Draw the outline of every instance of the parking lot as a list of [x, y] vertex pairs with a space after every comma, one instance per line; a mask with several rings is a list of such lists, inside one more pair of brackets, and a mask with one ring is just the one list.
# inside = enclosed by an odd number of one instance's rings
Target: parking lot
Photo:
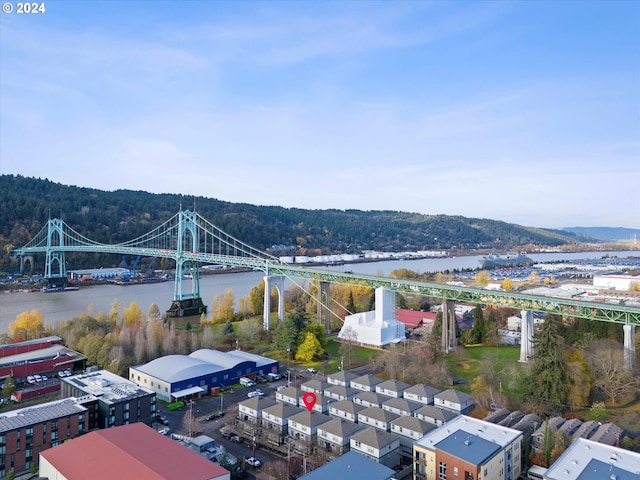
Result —
[[[255, 457], [263, 464], [257, 468], [247, 466], [247, 478], [265, 478], [261, 473], [270, 463], [284, 458], [263, 447], [252, 442], [252, 438], [242, 438], [240, 444], [230, 437], [226, 439], [220, 431], [225, 425], [233, 426], [238, 410], [238, 403], [248, 398], [247, 394], [258, 389], [262, 390], [265, 395], [275, 399], [275, 392], [278, 387], [286, 385], [288, 380], [285, 374], [280, 380], [249, 387], [244, 387], [237, 385], [231, 390], [227, 391], [221, 396], [211, 396], [194, 399], [190, 406], [188, 400], [185, 406], [176, 411], [168, 411], [161, 402], [157, 405], [161, 416], [166, 418], [168, 425], [160, 421], [154, 423], [154, 427], [158, 430], [168, 429], [167, 435], [171, 433], [182, 435], [187, 435], [187, 429], [183, 423], [184, 417], [190, 407], [194, 416], [199, 419], [198, 425], [200, 433], [212, 437], [217, 445], [221, 445], [241, 462], [250, 457]], [[298, 385], [312, 378], [326, 378], [321, 374], [315, 374], [305, 371], [292, 369], [290, 377], [291, 385]], [[220, 411], [221, 405], [224, 412], [222, 416], [208, 420], [215, 413]]]

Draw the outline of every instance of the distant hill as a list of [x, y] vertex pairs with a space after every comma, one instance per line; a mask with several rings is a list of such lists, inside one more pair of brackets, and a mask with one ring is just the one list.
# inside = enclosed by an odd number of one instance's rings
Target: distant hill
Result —
[[634, 229], [619, 227], [567, 227], [562, 229], [562, 231], [573, 233], [581, 237], [588, 237], [603, 241], [631, 241], [635, 238], [640, 239], [640, 229]]
[[[104, 243], [118, 243], [132, 239], [150, 231], [178, 212], [181, 204], [187, 209], [194, 204], [201, 215], [229, 234], [259, 249], [285, 255], [305, 254], [310, 255], [360, 252], [364, 250], [395, 251], [438, 250], [467, 251], [480, 248], [504, 251], [529, 245], [555, 246], [585, 242], [585, 238], [572, 232], [521, 226], [495, 220], [391, 211], [332, 210], [311, 210], [233, 203], [202, 197], [183, 197], [173, 194], [153, 194], [141, 191], [119, 190], [111, 192], [55, 183], [48, 180], [0, 174], [0, 271], [13, 271], [16, 262], [8, 254], [11, 248], [25, 245], [46, 223], [49, 218], [61, 218], [76, 231], [89, 238]], [[67, 259], [76, 269], [85, 266], [116, 266], [123, 260], [114, 256], [93, 254]]]

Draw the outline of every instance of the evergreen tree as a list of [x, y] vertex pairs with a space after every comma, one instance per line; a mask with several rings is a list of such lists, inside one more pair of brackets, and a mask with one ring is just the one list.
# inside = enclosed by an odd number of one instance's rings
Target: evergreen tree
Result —
[[347, 311], [351, 314], [357, 313], [357, 309], [354, 302], [353, 291], [349, 291], [349, 299], [348, 303], [346, 307]]
[[540, 329], [534, 336], [534, 353], [533, 357], [534, 363], [530, 373], [527, 377], [524, 389], [524, 395], [525, 399], [538, 403], [540, 408], [540, 413], [559, 413], [563, 412], [568, 392], [568, 380], [567, 368], [563, 355], [563, 341], [558, 332], [557, 319], [548, 314]]

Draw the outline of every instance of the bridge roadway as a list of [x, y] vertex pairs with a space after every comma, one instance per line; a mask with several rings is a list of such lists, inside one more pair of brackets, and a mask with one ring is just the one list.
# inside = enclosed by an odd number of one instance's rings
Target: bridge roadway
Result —
[[554, 297], [524, 294], [513, 292], [495, 291], [410, 280], [398, 279], [333, 271], [319, 268], [310, 268], [281, 263], [274, 257], [266, 258], [259, 258], [186, 251], [178, 252], [174, 250], [116, 245], [67, 245], [51, 247], [42, 246], [24, 247], [13, 250], [15, 256], [26, 256], [38, 252], [56, 251], [63, 252], [105, 253], [159, 257], [203, 263], [243, 267], [263, 271], [266, 276], [280, 276], [301, 278], [323, 282], [362, 286], [373, 288], [382, 287], [396, 292], [420, 295], [449, 301], [488, 305], [567, 316], [585, 319], [636, 326], [640, 325], [640, 308], [616, 304], [599, 303]]

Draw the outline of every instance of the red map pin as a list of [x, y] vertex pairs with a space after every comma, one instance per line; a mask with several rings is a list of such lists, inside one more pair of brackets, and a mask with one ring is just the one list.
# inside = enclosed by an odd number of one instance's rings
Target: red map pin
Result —
[[310, 413], [317, 401], [317, 397], [315, 393], [311, 392], [307, 392], [303, 395], [302, 400], [303, 402], [307, 408]]

